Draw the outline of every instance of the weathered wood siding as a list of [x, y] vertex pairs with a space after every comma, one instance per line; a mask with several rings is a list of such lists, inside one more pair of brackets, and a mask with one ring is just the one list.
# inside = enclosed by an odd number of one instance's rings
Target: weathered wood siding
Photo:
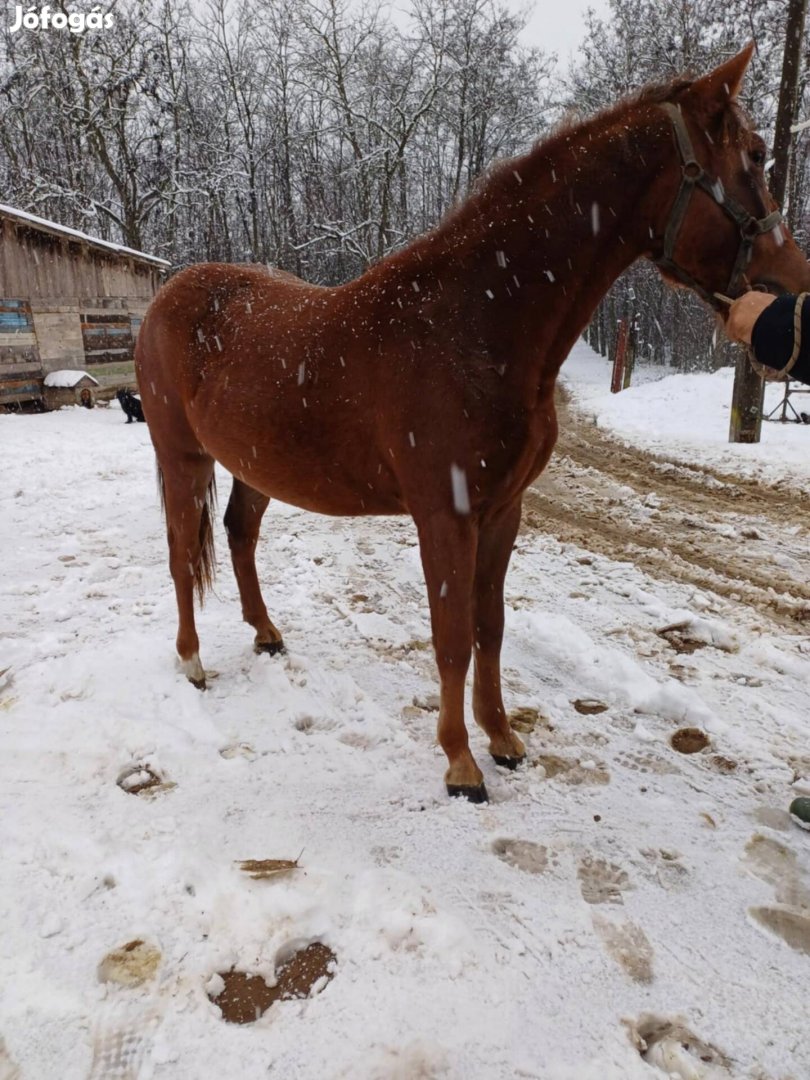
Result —
[[67, 305], [52, 305], [49, 310], [39, 310], [40, 304], [34, 302], [33, 319], [42, 365], [45, 372], [58, 369], [82, 367], [84, 363], [83, 344], [78, 310]]
[[157, 267], [125, 255], [95, 247], [85, 242], [47, 233], [32, 225], [26, 225], [4, 217], [0, 237], [0, 282], [5, 296], [51, 298], [56, 301], [76, 296], [86, 304], [102, 297], [124, 297], [150, 299], [162, 281]]
[[132, 360], [133, 355], [133, 343], [131, 323], [129, 313], [125, 311], [114, 313], [107, 311], [86, 311], [81, 314], [81, 325], [85, 358], [88, 365]]
[[0, 404], [36, 396], [36, 381], [41, 373], [41, 362], [30, 303], [22, 298], [0, 298]]

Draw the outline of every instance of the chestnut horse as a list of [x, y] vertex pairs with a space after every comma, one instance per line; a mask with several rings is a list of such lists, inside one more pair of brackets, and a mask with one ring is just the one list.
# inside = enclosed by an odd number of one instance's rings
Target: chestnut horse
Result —
[[255, 629], [255, 649], [272, 653], [282, 650], [282, 635], [268, 617], [256, 573], [255, 550], [262, 518], [271, 497], [314, 512], [346, 516], [411, 514], [418, 531], [441, 688], [438, 739], [448, 758], [447, 791], [479, 802], [487, 797], [482, 773], [469, 750], [463, 688], [474, 652], [473, 711], [497, 763], [513, 767], [524, 757], [524, 745], [509, 725], [501, 694], [500, 655], [504, 623], [503, 583], [521, 516], [522, 492], [543, 471], [557, 437], [553, 390], [561, 365], [611, 283], [638, 257], [645, 256], [712, 302], [715, 292], [738, 294], [758, 281], [786, 291], [810, 289], [808, 263], [780, 224], [762, 174], [766, 148], [734, 101], [752, 53], [752, 45], [704, 78], [651, 88], [584, 122], [564, 128], [525, 155], [500, 165], [438, 227], [340, 287], [320, 287], [263, 267], [210, 264], [189, 267], [170, 280], [154, 299], [140, 331], [135, 358], [143, 405], [157, 457], [167, 520], [170, 565], [180, 614], [177, 647], [184, 673], [197, 687], [206, 685], [194, 619], [194, 589], [201, 598], [213, 575], [214, 463], [219, 462], [235, 477], [224, 519], [245, 620]]

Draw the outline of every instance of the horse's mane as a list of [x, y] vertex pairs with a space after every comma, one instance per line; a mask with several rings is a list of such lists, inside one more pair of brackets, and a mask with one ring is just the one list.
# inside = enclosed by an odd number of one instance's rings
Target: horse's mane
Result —
[[[514, 189], [515, 174], [520, 172], [520, 164], [537, 155], [552, 156], [574, 131], [585, 125], [593, 125], [597, 131], [611, 127], [615, 120], [636, 106], [657, 105], [667, 102], [677, 102], [694, 83], [695, 79], [679, 77], [668, 82], [649, 84], [623, 97], [617, 102], [590, 115], [572, 110], [527, 152], [496, 162], [476, 178], [467, 194], [442, 217], [432, 233], [443, 232], [469, 211], [485, 195], [498, 194], [505, 186]], [[736, 101], [731, 101], [720, 118], [719, 139], [722, 143], [738, 143], [749, 128], [749, 118]]]

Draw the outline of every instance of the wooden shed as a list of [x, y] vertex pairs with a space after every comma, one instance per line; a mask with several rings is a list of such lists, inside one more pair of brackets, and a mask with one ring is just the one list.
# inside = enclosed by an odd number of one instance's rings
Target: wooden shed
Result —
[[44, 377], [51, 371], [70, 369], [86, 370], [99, 380], [131, 371], [134, 344], [145, 309], [171, 266], [166, 260], [90, 236], [0, 203], [0, 406], [42, 398]]

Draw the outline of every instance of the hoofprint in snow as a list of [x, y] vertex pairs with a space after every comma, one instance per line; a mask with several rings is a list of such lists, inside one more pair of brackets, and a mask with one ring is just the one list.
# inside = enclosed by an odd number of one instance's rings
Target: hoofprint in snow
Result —
[[[576, 1080], [654, 1080], [665, 1075], [785, 1080], [810, 1074], [806, 1000], [810, 927], [809, 839], [785, 814], [792, 796], [810, 790], [807, 708], [810, 643], [801, 628], [734, 622], [733, 609], [683, 584], [656, 582], [633, 567], [524, 530], [507, 581], [506, 698], [517, 714], [531, 764], [511, 774], [490, 763], [481, 733], [472, 736], [492, 800], [485, 808], [446, 799], [443, 758], [434, 741], [436, 687], [416, 536], [408, 519], [329, 519], [274, 504], [266, 518], [258, 565], [269, 608], [289, 647], [285, 658], [253, 655], [219, 525], [220, 578], [199, 622], [204, 663], [220, 673], [203, 695], [179, 676], [173, 657], [175, 611], [148, 432], [113, 408], [0, 418], [5, 480], [0, 496], [0, 536], [5, 556], [0, 618], [0, 775], [3, 868], [0, 885], [0, 1073], [30, 1078], [143, 1077], [425, 1078]], [[338, 956], [335, 976], [319, 995], [276, 1003], [254, 1025], [228, 1025], [207, 996], [232, 966], [273, 980], [275, 965], [294, 945], [323, 941]], [[137, 987], [99, 981], [99, 964], [113, 951], [134, 940], [146, 941], [157, 972]], [[671, 677], [672, 646], [658, 631], [687, 623], [703, 647], [690, 656], [687, 681]], [[242, 859], [298, 859], [299, 869], [255, 881], [238, 867]], [[755, 459], [768, 479], [790, 472], [785, 446], [764, 444]], [[712, 740], [700, 754], [678, 754], [669, 741], [683, 727], [699, 728]], [[134, 765], [161, 783], [135, 797], [116, 783]], [[653, 431], [676, 411], [687, 378], [669, 388]]]

